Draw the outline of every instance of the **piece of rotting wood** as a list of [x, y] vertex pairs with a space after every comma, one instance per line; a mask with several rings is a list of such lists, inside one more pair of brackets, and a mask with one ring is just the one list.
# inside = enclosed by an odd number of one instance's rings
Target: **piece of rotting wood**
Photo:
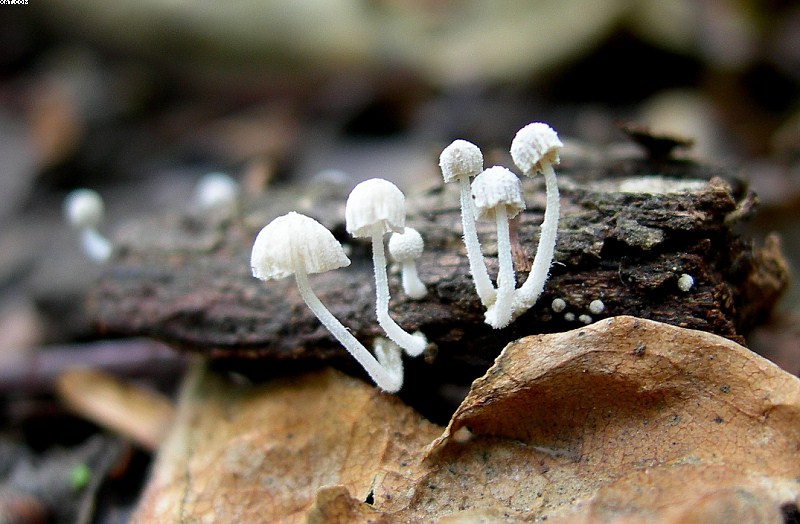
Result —
[[[462, 239], [458, 192], [442, 185], [421, 193], [407, 192], [408, 223], [425, 238], [425, 252], [417, 262], [420, 277], [430, 290], [423, 300], [410, 300], [403, 294], [398, 266], [390, 272], [391, 314], [409, 333], [420, 329], [431, 342], [424, 361], [433, 369], [452, 374], [486, 368], [508, 342], [527, 335], [568, 330], [585, 321], [620, 315], [631, 315], [718, 334], [741, 343], [747, 331], [767, 315], [788, 283], [788, 272], [776, 235], [756, 243], [736, 232], [734, 225], [754, 212], [755, 196], [734, 180], [729, 170], [676, 160], [634, 159], [585, 160], [565, 158], [558, 170], [562, 206], [555, 262], [539, 302], [505, 329], [493, 330], [483, 320], [483, 311], [471, 280]], [[343, 196], [320, 187], [289, 187], [272, 189], [257, 201], [246, 202], [242, 216], [229, 222], [205, 222], [199, 217], [170, 215], [131, 225], [114, 240], [119, 249], [100, 282], [90, 291], [89, 312], [106, 334], [151, 336], [181, 348], [232, 361], [256, 359], [274, 368], [287, 363], [302, 365], [333, 363], [348, 365], [348, 356], [302, 302], [292, 279], [264, 283], [250, 276], [249, 257], [254, 236], [270, 219], [296, 209], [322, 222], [349, 250], [352, 266], [312, 277], [315, 291], [337, 318], [368, 346], [382, 333], [375, 318], [371, 258], [368, 244], [345, 234]], [[517, 223], [515, 257], [533, 259], [545, 202], [542, 179], [523, 180], [528, 208]], [[497, 265], [493, 222], [478, 222], [491, 278], [496, 278]], [[689, 291], [680, 290], [677, 280], [684, 274], [694, 278]], [[589, 304], [598, 298], [605, 306], [599, 315], [590, 314]], [[558, 313], [550, 305], [558, 297], [567, 305]], [[518, 271], [518, 286], [527, 275]]]

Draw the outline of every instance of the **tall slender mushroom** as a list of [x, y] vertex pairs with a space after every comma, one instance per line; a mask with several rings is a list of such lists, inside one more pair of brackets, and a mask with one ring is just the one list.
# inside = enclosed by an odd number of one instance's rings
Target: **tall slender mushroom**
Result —
[[110, 241], [100, 234], [97, 228], [103, 217], [105, 208], [102, 198], [97, 192], [90, 189], [82, 188], [71, 191], [64, 200], [64, 214], [69, 224], [80, 232], [83, 251], [90, 259], [96, 262], [104, 262], [109, 259], [113, 251], [113, 247]]
[[460, 200], [463, 236], [471, 273], [477, 293], [484, 307], [489, 307], [496, 300], [496, 291], [491, 281], [484, 262], [475, 224], [474, 207], [471, 199], [470, 186], [470, 178], [478, 175], [483, 169], [483, 156], [478, 146], [467, 141], [459, 139], [454, 141], [442, 151], [439, 163], [445, 183], [458, 182], [460, 187]]
[[516, 314], [526, 311], [535, 304], [543, 290], [554, 255], [559, 217], [559, 195], [556, 176], [552, 166], [559, 163], [559, 150], [563, 145], [556, 133], [551, 127], [543, 123], [531, 123], [519, 130], [511, 143], [510, 153], [515, 164], [526, 176], [533, 177], [538, 171], [544, 175], [546, 190], [546, 205], [539, 242], [530, 273], [527, 280], [515, 293], [514, 306]]
[[472, 199], [479, 219], [494, 219], [496, 223], [498, 260], [499, 264], [496, 301], [486, 312], [486, 322], [496, 329], [506, 327], [511, 321], [513, 300], [516, 283], [509, 234], [509, 220], [526, 208], [519, 178], [507, 168], [494, 166], [485, 170], [474, 179], [471, 190]]
[[371, 238], [376, 289], [376, 312], [378, 321], [390, 339], [404, 349], [411, 356], [422, 354], [428, 342], [422, 334], [411, 334], [402, 329], [389, 315], [389, 292], [385, 252], [383, 238], [386, 232], [403, 232], [405, 225], [405, 197], [398, 187], [385, 179], [373, 178], [360, 183], [353, 189], [347, 199], [345, 211], [347, 231], [355, 238]]
[[384, 367], [333, 315], [322, 303], [311, 288], [308, 275], [348, 266], [350, 262], [341, 245], [325, 227], [313, 219], [301, 214], [291, 212], [273, 220], [260, 231], [255, 240], [251, 255], [251, 267], [253, 276], [264, 281], [281, 279], [294, 274], [300, 295], [314, 314], [331, 333], [363, 367], [380, 388], [391, 393], [399, 391], [403, 381], [402, 361], [390, 358], [383, 354], [381, 358], [388, 367]]

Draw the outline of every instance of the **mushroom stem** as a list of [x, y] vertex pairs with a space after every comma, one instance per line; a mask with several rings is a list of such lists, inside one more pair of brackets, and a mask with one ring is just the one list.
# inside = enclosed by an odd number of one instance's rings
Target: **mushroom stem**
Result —
[[407, 296], [413, 299], [420, 299], [426, 296], [427, 292], [427, 288], [426, 287], [419, 277], [416, 265], [414, 261], [409, 261], [401, 263], [401, 269], [402, 273], [401, 278], [404, 291]]
[[112, 244], [94, 228], [84, 228], [80, 234], [82, 247], [86, 255], [92, 260], [96, 262], [105, 262], [110, 258], [113, 250]]
[[398, 377], [395, 369], [386, 369], [332, 314], [321, 302], [311, 288], [306, 271], [299, 267], [294, 273], [298, 289], [303, 300], [319, 320], [362, 366], [377, 385], [386, 392], [395, 393], [401, 389], [403, 380], [402, 371]]
[[477, 233], [469, 178], [460, 177], [460, 198], [463, 235], [471, 274], [475, 285], [476, 291], [484, 307], [488, 307], [494, 303], [496, 298], [496, 291], [490, 279], [483, 257]]
[[373, 344], [373, 351], [378, 361], [392, 378], [398, 385], [398, 390], [402, 386], [404, 375], [402, 356], [403, 349], [392, 341], [382, 337], [378, 337]]
[[551, 163], [547, 161], [542, 161], [541, 165], [546, 187], [546, 205], [539, 242], [530, 273], [528, 278], [522, 286], [516, 291], [514, 301], [514, 313], [521, 313], [532, 307], [537, 301], [543, 290], [553, 259], [559, 220], [559, 194], [556, 176]]
[[516, 282], [512, 259], [509, 230], [508, 215], [505, 206], [499, 206], [495, 211], [496, 217], [498, 261], [499, 265], [497, 281], [498, 286], [495, 304], [487, 311], [486, 320], [492, 327], [497, 329], [505, 327], [511, 322], [512, 314], [512, 306]]
[[388, 280], [386, 268], [387, 264], [383, 241], [383, 226], [379, 224], [372, 227], [371, 235], [373, 256], [374, 271], [376, 283], [376, 312], [378, 321], [390, 340], [394, 342], [404, 349], [409, 356], [418, 356], [423, 352], [427, 344], [424, 336], [410, 334], [402, 329], [389, 315], [389, 293]]

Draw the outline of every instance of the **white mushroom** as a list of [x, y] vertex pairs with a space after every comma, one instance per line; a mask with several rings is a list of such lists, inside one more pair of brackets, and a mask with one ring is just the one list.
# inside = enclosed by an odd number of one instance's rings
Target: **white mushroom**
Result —
[[471, 196], [479, 219], [495, 219], [497, 235], [498, 269], [496, 302], [486, 311], [486, 322], [495, 328], [503, 328], [510, 323], [512, 316], [512, 305], [516, 281], [513, 265], [508, 221], [526, 208], [519, 179], [514, 173], [504, 167], [493, 166], [480, 173], [472, 183]]
[[425, 337], [420, 334], [413, 335], [403, 330], [389, 315], [389, 291], [383, 235], [388, 232], [403, 232], [405, 225], [405, 197], [398, 187], [386, 180], [375, 178], [360, 183], [351, 192], [347, 199], [345, 211], [347, 231], [356, 238], [371, 237], [376, 288], [376, 312], [379, 323], [389, 338], [403, 348], [410, 356], [417, 356], [423, 352], [427, 344]]
[[410, 298], [417, 299], [423, 298], [427, 293], [427, 288], [419, 277], [415, 261], [422, 255], [424, 247], [424, 241], [418, 231], [410, 227], [406, 227], [403, 233], [394, 232], [390, 237], [388, 244], [389, 252], [393, 259], [401, 264], [401, 278], [404, 291]]
[[255, 240], [251, 255], [251, 267], [253, 276], [262, 280], [282, 279], [294, 274], [300, 295], [314, 314], [331, 333], [356, 359], [380, 388], [388, 392], [397, 392], [402, 386], [402, 369], [385, 367], [335, 318], [314, 293], [311, 288], [308, 275], [348, 266], [350, 262], [339, 243], [323, 225], [308, 217], [294, 212], [290, 212], [273, 220], [260, 231]]
[[578, 318], [579, 321], [587, 325], [592, 323], [593, 319], [590, 315], [586, 314], [581, 314]]
[[460, 200], [463, 234], [471, 274], [479, 297], [485, 308], [494, 303], [496, 296], [496, 291], [492, 284], [484, 262], [475, 224], [474, 210], [470, 190], [470, 178], [478, 175], [483, 169], [483, 157], [481, 151], [476, 145], [464, 140], [455, 140], [441, 152], [439, 163], [445, 183], [458, 182], [460, 186]]
[[592, 301], [589, 305], [589, 310], [592, 314], [597, 315], [601, 314], [605, 309], [604, 303], [601, 300], [597, 299]]
[[112, 244], [98, 232], [97, 228], [104, 215], [104, 204], [102, 198], [96, 191], [89, 189], [76, 189], [68, 194], [64, 202], [64, 214], [69, 224], [80, 232], [82, 246], [85, 253], [91, 260], [98, 262], [104, 262], [109, 259], [113, 251]]
[[543, 290], [554, 255], [559, 217], [559, 195], [556, 177], [552, 166], [559, 163], [558, 151], [563, 145], [554, 130], [544, 123], [531, 123], [520, 129], [512, 141], [510, 152], [515, 165], [527, 176], [533, 176], [538, 172], [543, 173], [546, 187], [546, 207], [539, 242], [530, 273], [527, 280], [516, 292], [514, 305], [516, 312], [523, 312], [535, 304]]
[[679, 289], [683, 292], [689, 292], [694, 284], [694, 279], [691, 275], [683, 273], [678, 279], [677, 284]]
[[217, 172], [213, 172], [203, 176], [195, 187], [193, 202], [200, 212], [205, 213], [210, 213], [221, 218], [228, 218], [237, 213], [240, 193], [240, 186], [233, 178], [226, 174]]
[[551, 306], [551, 308], [555, 313], [559, 313], [565, 310], [567, 304], [566, 303], [562, 298], [556, 298], [552, 301]]

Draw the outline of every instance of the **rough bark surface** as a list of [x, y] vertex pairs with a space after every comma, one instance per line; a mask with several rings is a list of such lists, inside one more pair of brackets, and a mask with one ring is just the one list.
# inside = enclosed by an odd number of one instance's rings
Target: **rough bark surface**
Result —
[[[533, 334], [564, 331], [579, 326], [578, 315], [589, 314], [589, 303], [600, 298], [606, 307], [593, 321], [612, 316], [630, 315], [714, 333], [742, 343], [742, 335], [769, 312], [789, 280], [777, 237], [768, 237], [760, 247], [735, 232], [735, 223], [753, 213], [756, 197], [731, 179], [729, 171], [682, 161], [618, 160], [564, 160], [558, 172], [562, 207], [555, 262], [540, 302], [505, 329], [495, 331], [483, 322], [483, 310], [474, 290], [462, 241], [457, 189], [434, 183], [427, 191], [407, 194], [408, 224], [421, 231], [427, 246], [417, 267], [430, 292], [424, 300], [410, 300], [403, 294], [397, 266], [390, 269], [391, 315], [408, 331], [422, 330], [431, 342], [425, 357], [430, 368], [473, 377], [477, 368], [485, 369], [508, 342]], [[146, 335], [217, 358], [256, 359], [271, 366], [349, 361], [348, 356], [304, 305], [292, 278], [264, 283], [250, 276], [249, 255], [254, 236], [270, 219], [295, 209], [324, 223], [350, 251], [351, 267], [312, 277], [312, 287], [326, 306], [367, 346], [381, 333], [374, 312], [374, 285], [369, 244], [348, 237], [343, 225], [345, 195], [340, 188], [315, 187], [271, 189], [257, 200], [246, 202], [241, 217], [224, 223], [178, 213], [131, 225], [116, 236], [117, 254], [89, 298], [90, 310], [101, 329], [110, 334]], [[516, 224], [515, 261], [520, 285], [536, 249], [544, 204], [544, 186], [541, 178], [523, 180], [528, 207]], [[477, 223], [491, 277], [496, 278], [497, 264], [492, 221]], [[687, 293], [678, 289], [677, 279], [685, 273], [694, 277], [694, 285]], [[566, 310], [555, 314], [550, 303], [560, 296], [567, 304]], [[577, 317], [571, 321], [564, 317], [569, 311]]]

